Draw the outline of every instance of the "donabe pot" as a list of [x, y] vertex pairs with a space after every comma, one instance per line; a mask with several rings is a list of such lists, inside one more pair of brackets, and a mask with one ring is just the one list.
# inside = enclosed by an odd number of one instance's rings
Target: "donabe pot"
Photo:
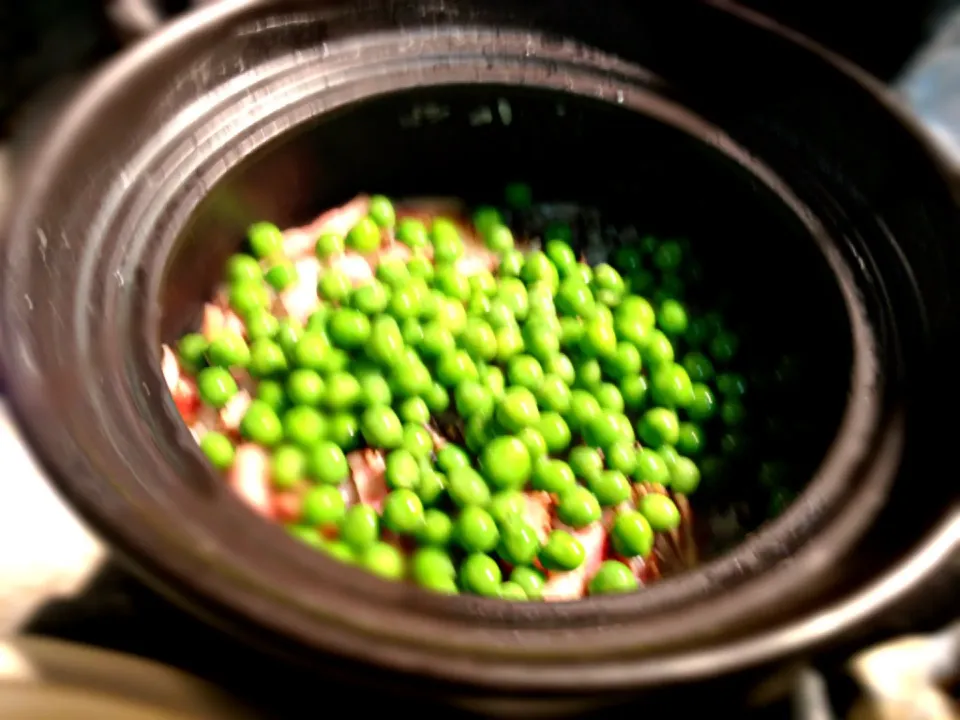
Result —
[[[873, 80], [801, 39], [733, 6], [466, 0], [441, 3], [369, 2], [223, 2], [183, 17], [109, 66], [70, 107], [27, 173], [4, 252], [3, 349], [12, 406], [35, 450], [64, 494], [117, 551], [172, 597], [257, 646], [352, 677], [451, 697], [616, 698], [643, 688], [704, 680], [806, 652], [866, 626], [934, 573], [956, 542], [955, 491], [940, 463], [949, 427], [937, 417], [956, 405], [955, 382], [937, 379], [956, 334], [957, 213], [944, 168], [906, 115], [892, 105]], [[807, 474], [800, 496], [783, 514], [704, 566], [632, 595], [558, 604], [511, 604], [476, 598], [446, 598], [378, 580], [293, 543], [281, 529], [255, 518], [212, 473], [177, 414], [159, 372], [159, 346], [187, 328], [249, 222], [267, 218], [280, 225], [298, 223], [362, 190], [399, 195], [443, 193], [478, 199], [512, 178], [528, 179], [543, 197], [591, 203], [657, 231], [689, 233], [719, 271], [714, 275], [768, 346], [802, 354], [805, 377], [768, 410], [805, 418], [813, 439], [792, 458]]]

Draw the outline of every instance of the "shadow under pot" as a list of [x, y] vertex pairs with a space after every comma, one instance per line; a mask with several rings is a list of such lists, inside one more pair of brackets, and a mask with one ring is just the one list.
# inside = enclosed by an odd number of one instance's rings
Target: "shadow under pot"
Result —
[[[708, 88], [714, 71], [693, 72], [672, 49], [628, 61], [539, 39], [534, 53], [511, 31], [463, 33], [453, 24], [423, 38], [419, 60], [404, 54], [407, 40], [389, 32], [364, 37], [363, 61], [356, 61], [351, 29], [390, 29], [390, 18], [376, 13], [304, 21], [318, 36], [249, 25], [257, 11], [210, 8], [195, 29], [164, 33], [102, 77], [60, 126], [34, 169], [6, 252], [5, 329], [13, 405], [31, 440], [65, 494], [122, 554], [180, 601], [256, 645], [355, 679], [452, 695], [559, 696], [632, 692], [642, 687], [697, 680], [810, 648], [816, 636], [738, 656], [734, 648], [841, 596], [891, 560], [937, 520], [939, 509], [911, 501], [901, 460], [922, 469], [931, 428], [909, 431], [904, 421], [912, 365], [947, 334], [940, 312], [947, 298], [939, 274], [955, 257], [932, 263], [910, 244], [896, 257], [892, 240], [907, 228], [937, 239], [957, 222], [938, 172], [918, 141], [860, 83], [780, 37], [717, 9], [697, 10], [690, 28], [719, 17], [757, 50], [779, 49], [797, 93], [760, 100], [748, 94], [762, 82], [754, 73], [721, 75], [733, 87], [726, 103]], [[196, 330], [230, 259], [255, 221], [294, 228], [362, 193], [381, 193], [391, 198], [454, 197], [471, 207], [499, 205], [516, 238], [540, 238], [555, 219], [570, 227], [574, 253], [616, 266], [630, 289], [662, 309], [670, 300], [682, 300], [692, 329], [673, 337], [678, 360], [701, 350], [723, 369], [745, 379], [746, 394], [703, 422], [705, 445], [692, 451], [702, 479], [689, 501], [685, 541], [657, 545], [660, 579], [632, 592], [557, 603], [524, 603], [467, 595], [451, 597], [383, 579], [317, 551], [245, 507], [198, 449], [161, 376], [159, 346]], [[232, 52], [256, 57], [256, 42], [276, 50], [278, 36], [289, 44], [253, 77], [236, 68], [232, 84], [209, 77], [210, 88], [171, 87], [158, 68], [218, 66]], [[823, 112], [850, 137], [844, 146], [792, 104], [819, 80], [818, 92], [837, 100]], [[895, 500], [911, 510], [898, 532], [865, 550], [858, 543]], [[890, 166], [864, 168], [857, 132], [889, 140]], [[616, 32], [601, 43], [588, 25], [552, 28], [621, 54]], [[97, 126], [123, 116], [129, 135], [106, 152]], [[150, 116], [129, 104], [137, 77], [160, 98]], [[532, 189], [530, 205], [503, 191], [517, 181]], [[481, 63], [474, 54], [495, 38], [500, 53]], [[931, 281], [923, 298], [907, 280], [912, 272]], [[885, 197], [883, 222], [863, 209]], [[323, 62], [297, 63], [297, 51], [322, 54]], [[643, 62], [677, 82], [672, 86], [639, 68]], [[216, 27], [219, 39], [211, 52], [201, 40]], [[734, 348], [711, 342], [718, 334], [737, 340]], [[918, 205], [931, 221], [911, 226]], [[920, 168], [909, 185], [898, 171]], [[739, 69], [737, 54], [722, 62]]]

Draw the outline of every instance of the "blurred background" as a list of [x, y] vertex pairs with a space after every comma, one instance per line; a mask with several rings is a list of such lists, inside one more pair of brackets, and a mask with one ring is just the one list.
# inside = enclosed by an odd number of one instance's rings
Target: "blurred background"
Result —
[[[6, 413], [0, 397], [0, 459], [5, 471], [0, 487], [0, 634], [25, 630], [150, 656], [221, 682], [243, 685], [245, 679], [218, 674], [214, 658], [223, 656], [222, 638], [166, 603], [135, 580], [105, 563], [105, 551], [47, 486]], [[105, 60], [195, 4], [188, 0], [1, 0], [0, 5], [0, 242], [4, 233], [3, 219], [20, 166], [34, 145], [33, 141], [86, 76]], [[854, 61], [898, 91], [946, 145], [960, 147], [950, 111], [960, 120], [960, 14], [956, 0], [897, 0], [885, 4], [861, 0], [748, 0], [745, 4], [796, 29]], [[827, 718], [821, 677], [813, 672], [796, 691], [793, 706], [777, 706], [770, 717]], [[261, 673], [257, 660], [250, 657], [244, 676]], [[191, 637], [189, 657], [184, 657], [181, 638]], [[955, 642], [946, 652], [956, 653]], [[245, 652], [233, 646], [229, 653]]]

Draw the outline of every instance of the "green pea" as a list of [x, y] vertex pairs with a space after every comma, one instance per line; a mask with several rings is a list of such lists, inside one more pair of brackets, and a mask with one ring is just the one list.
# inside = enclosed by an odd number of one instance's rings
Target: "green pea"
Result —
[[670, 477], [669, 467], [660, 454], [653, 450], [649, 449], [643, 449], [638, 454], [636, 467], [634, 476], [637, 482], [665, 485], [669, 483]]
[[307, 369], [296, 369], [288, 375], [286, 385], [286, 395], [292, 403], [299, 405], [318, 406], [324, 395], [325, 384], [322, 378], [316, 371]]
[[636, 471], [637, 457], [637, 451], [632, 444], [624, 442], [617, 442], [608, 447], [605, 451], [606, 461], [607, 465], [613, 470], [618, 471], [627, 475], [631, 475]]
[[715, 414], [716, 408], [716, 400], [714, 395], [710, 388], [702, 383], [693, 383], [692, 388], [692, 400], [685, 409], [691, 420], [698, 421], [704, 421], [710, 419]]
[[514, 602], [523, 602], [528, 600], [523, 588], [517, 584], [509, 581], [502, 583], [499, 589], [497, 597], [502, 600]]
[[439, 547], [445, 547], [450, 543], [454, 533], [453, 522], [449, 516], [441, 510], [434, 508], [428, 508], [424, 514], [424, 522], [416, 534], [417, 541], [423, 545]]
[[327, 327], [331, 340], [341, 348], [350, 349], [360, 348], [366, 344], [371, 334], [371, 327], [368, 318], [361, 311], [348, 309], [338, 309], [333, 311], [329, 319]]
[[529, 285], [539, 282], [546, 283], [555, 292], [559, 285], [559, 274], [556, 267], [544, 253], [540, 251], [534, 251], [527, 255], [521, 274], [521, 278]]
[[316, 256], [320, 259], [326, 259], [343, 254], [345, 249], [345, 241], [342, 235], [331, 233], [325, 233], [320, 235], [316, 243], [315, 251]]
[[572, 449], [568, 458], [570, 466], [576, 477], [582, 478], [586, 480], [597, 478], [603, 470], [604, 462], [599, 452], [593, 448], [584, 446], [579, 446]]
[[479, 376], [476, 365], [470, 356], [464, 350], [457, 350], [440, 357], [436, 367], [437, 380], [445, 386], [450, 388], [455, 387], [461, 382], [469, 380], [478, 380]]
[[625, 409], [636, 410], [642, 409], [646, 403], [648, 388], [647, 379], [641, 375], [624, 378], [620, 387]]
[[693, 403], [695, 399], [693, 385], [687, 372], [680, 364], [666, 363], [655, 368], [651, 378], [652, 395], [655, 402], [666, 407], [687, 407]]
[[481, 361], [489, 361], [497, 356], [497, 337], [493, 329], [486, 321], [471, 317], [467, 322], [460, 340], [462, 347], [471, 355]]
[[360, 559], [350, 546], [343, 542], [339, 541], [333, 541], [331, 542], [325, 542], [319, 549], [332, 558], [342, 563], [353, 565], [358, 563]]
[[415, 397], [424, 393], [430, 388], [432, 381], [429, 370], [415, 354], [411, 357], [400, 358], [393, 366], [389, 379], [394, 394], [400, 397]]
[[308, 467], [308, 472], [311, 477], [318, 482], [331, 485], [340, 485], [349, 478], [350, 474], [349, 464], [341, 448], [329, 441], [322, 441], [315, 444], [309, 452]]
[[511, 325], [507, 325], [496, 330], [494, 340], [497, 360], [501, 362], [507, 362], [521, 354], [525, 348], [523, 337], [519, 329]]
[[383, 312], [388, 305], [390, 298], [390, 290], [377, 280], [372, 281], [357, 288], [352, 293], [350, 299], [352, 306], [365, 315], [375, 315]]
[[526, 446], [519, 438], [512, 436], [502, 436], [495, 439], [483, 448], [480, 463], [484, 476], [491, 485], [498, 489], [521, 489], [530, 478], [532, 470], [532, 463], [529, 451]]
[[522, 492], [515, 490], [507, 490], [499, 492], [492, 496], [487, 509], [500, 527], [514, 517], [521, 517], [527, 508], [527, 500]]
[[308, 331], [301, 336], [294, 347], [293, 352], [294, 364], [299, 367], [322, 372], [328, 369], [332, 348], [329, 340], [325, 333], [314, 331]]
[[682, 246], [678, 242], [671, 240], [663, 241], [656, 249], [653, 254], [653, 263], [660, 269], [666, 271], [674, 270], [678, 269], [681, 264], [683, 257], [683, 251]]
[[560, 414], [555, 412], [542, 413], [536, 427], [545, 440], [549, 453], [554, 454], [562, 452], [569, 447], [572, 436], [569, 426]]
[[402, 580], [406, 573], [406, 563], [403, 553], [397, 548], [387, 542], [377, 542], [365, 550], [360, 557], [360, 563], [362, 567], [385, 580], [397, 581]]
[[576, 486], [576, 478], [573, 471], [568, 464], [561, 460], [543, 457], [534, 464], [532, 485], [534, 489], [556, 494], [560, 494]]
[[338, 488], [331, 485], [321, 485], [310, 488], [304, 496], [301, 510], [303, 521], [307, 524], [317, 526], [324, 526], [339, 523], [346, 513], [345, 501]]
[[670, 484], [674, 492], [686, 495], [692, 494], [697, 488], [700, 482], [701, 476], [700, 470], [694, 462], [689, 458], [680, 456], [670, 469], [670, 473], [671, 479]]
[[300, 541], [315, 549], [322, 550], [326, 550], [327, 542], [325, 538], [315, 528], [292, 524], [284, 527], [291, 536]]
[[547, 541], [539, 553], [539, 559], [545, 568], [561, 571], [568, 571], [576, 569], [585, 561], [586, 553], [580, 541], [568, 532], [561, 530], [553, 530], [548, 537]]
[[618, 513], [611, 530], [611, 536], [614, 548], [617, 553], [625, 557], [633, 557], [637, 556], [646, 557], [652, 552], [655, 538], [654, 532], [650, 524], [644, 515], [635, 511], [629, 510]]
[[570, 409], [567, 415], [568, 423], [575, 430], [582, 431], [593, 423], [595, 419], [601, 415], [602, 411], [598, 402], [595, 397], [588, 392], [583, 390], [573, 390], [571, 394]]
[[561, 274], [565, 276], [571, 273], [577, 264], [577, 260], [574, 252], [569, 243], [569, 238], [563, 236], [569, 231], [569, 226], [562, 226], [567, 229], [559, 231], [548, 229], [545, 235], [547, 241], [545, 245], [545, 251], [546, 255], [553, 263]]
[[250, 404], [241, 422], [240, 427], [241, 434], [250, 441], [269, 447], [278, 444], [283, 437], [284, 429], [279, 418], [274, 410], [267, 404], [258, 400], [254, 400]]
[[371, 219], [380, 227], [390, 228], [394, 226], [396, 221], [396, 215], [393, 205], [389, 199], [382, 195], [375, 195], [370, 197], [368, 209], [368, 213]]
[[474, 212], [472, 219], [475, 228], [480, 235], [485, 235], [495, 226], [502, 223], [503, 219], [501, 213], [495, 207], [489, 206], [478, 206]]
[[385, 474], [388, 486], [395, 489], [399, 488], [416, 489], [419, 484], [420, 476], [420, 466], [414, 455], [407, 450], [401, 448], [390, 452], [386, 459], [386, 470]]
[[434, 259], [439, 264], [446, 264], [455, 262], [464, 252], [464, 246], [458, 229], [455, 223], [447, 218], [439, 217], [434, 220], [431, 226], [430, 235], [434, 248]]
[[515, 387], [507, 389], [497, 409], [497, 418], [506, 429], [512, 432], [518, 432], [528, 426], [536, 426], [540, 421], [540, 415], [534, 395], [528, 389], [521, 387]]
[[438, 383], [434, 382], [430, 386], [423, 394], [423, 398], [431, 412], [435, 414], [439, 414], [444, 412], [448, 409], [450, 402], [449, 395], [446, 389]]
[[260, 282], [246, 281], [240, 281], [232, 284], [229, 291], [229, 303], [231, 308], [243, 318], [252, 312], [267, 308], [270, 303], [270, 295], [265, 286]]
[[613, 325], [606, 323], [602, 317], [595, 317], [584, 322], [584, 334], [579, 345], [581, 351], [588, 357], [610, 357], [616, 355], [617, 345], [617, 337]]
[[736, 335], [728, 331], [720, 331], [710, 342], [709, 349], [711, 354], [716, 361], [721, 364], [725, 364], [730, 362], [736, 354], [739, 346], [739, 341]]
[[251, 281], [258, 282], [262, 280], [263, 276], [262, 270], [257, 260], [252, 256], [245, 254], [235, 254], [230, 257], [227, 263], [226, 270], [226, 277], [232, 283]]
[[428, 459], [424, 458], [420, 468], [420, 479], [416, 492], [425, 506], [431, 506], [435, 505], [439, 502], [446, 490], [447, 485], [447, 481], [444, 475], [435, 471], [430, 465]]
[[358, 380], [352, 375], [346, 372], [334, 372], [327, 377], [324, 398], [324, 405], [334, 411], [347, 410], [359, 402], [363, 394], [362, 388]]
[[641, 351], [644, 363], [652, 368], [658, 366], [670, 364], [674, 361], [674, 349], [669, 339], [664, 333], [659, 330], [652, 330], [648, 335], [644, 346]]
[[421, 221], [414, 218], [404, 218], [400, 222], [397, 228], [396, 235], [397, 240], [402, 243], [413, 249], [423, 248], [429, 244], [429, 240], [426, 227]]
[[592, 393], [596, 391], [601, 384], [603, 379], [601, 366], [598, 360], [594, 358], [582, 359], [576, 370], [576, 377], [575, 384], [578, 388], [587, 390]]
[[293, 445], [282, 445], [273, 452], [270, 465], [270, 478], [274, 487], [281, 490], [294, 487], [302, 480], [306, 473], [307, 459], [303, 451]]
[[703, 450], [706, 442], [703, 430], [697, 424], [690, 422], [681, 422], [679, 426], [679, 435], [677, 443], [677, 449], [685, 455], [692, 456], [700, 454]]
[[205, 355], [208, 349], [208, 343], [205, 337], [198, 333], [190, 333], [181, 338], [178, 344], [178, 354], [181, 365], [190, 372], [197, 372], [206, 365], [206, 360]]
[[639, 586], [639, 581], [629, 567], [616, 560], [608, 560], [603, 562], [597, 572], [588, 584], [588, 592], [592, 595], [611, 594], [635, 591]]
[[361, 389], [360, 403], [367, 406], [389, 406], [392, 402], [392, 392], [390, 389], [389, 384], [383, 376], [378, 374], [365, 375], [359, 382]]
[[258, 308], [251, 311], [247, 314], [245, 322], [248, 336], [251, 340], [272, 339], [277, 333], [280, 327], [279, 320], [268, 311], [262, 308]]
[[238, 393], [238, 387], [236, 381], [227, 370], [221, 367], [212, 367], [201, 370], [197, 377], [197, 387], [201, 400], [208, 405], [218, 409], [223, 407]]
[[211, 365], [223, 367], [246, 367], [250, 361], [250, 349], [242, 337], [237, 333], [230, 331], [223, 331], [210, 343], [208, 354]]
[[249, 370], [251, 375], [258, 378], [274, 376], [287, 370], [288, 364], [287, 359], [281, 347], [271, 340], [263, 338], [253, 342], [250, 347], [250, 357]]
[[371, 253], [379, 248], [381, 240], [381, 232], [377, 224], [373, 218], [366, 216], [358, 221], [349, 231], [346, 238], [346, 244], [361, 254]]
[[569, 386], [574, 382], [576, 376], [573, 364], [569, 357], [563, 354], [557, 354], [550, 358], [544, 365], [545, 372], [560, 377], [563, 382]]
[[510, 582], [514, 583], [522, 588], [526, 597], [531, 600], [537, 600], [542, 598], [542, 592], [547, 580], [542, 573], [532, 567], [524, 566], [517, 566], [512, 571], [510, 577]]
[[298, 271], [293, 263], [287, 260], [278, 262], [270, 267], [265, 274], [265, 278], [266, 282], [279, 292], [284, 290], [290, 287], [296, 283], [298, 279]]
[[675, 445], [679, 438], [679, 422], [676, 412], [665, 408], [653, 408], [643, 414], [637, 424], [637, 433], [644, 444], [655, 449], [667, 445]]
[[463, 418], [468, 420], [476, 416], [480, 418], [487, 418], [492, 414], [494, 406], [494, 397], [488, 388], [478, 382], [469, 380], [458, 383], [454, 395], [456, 408], [459, 415]]
[[367, 443], [372, 447], [379, 448], [392, 449], [400, 447], [403, 442], [403, 428], [399, 418], [391, 408], [382, 406], [374, 406], [366, 408], [361, 417], [361, 431]]
[[471, 462], [470, 457], [462, 448], [452, 443], [446, 445], [437, 452], [437, 464], [444, 472], [449, 473], [453, 470], [459, 468], [468, 468]]
[[510, 309], [516, 320], [523, 320], [526, 316], [529, 308], [527, 290], [524, 284], [518, 279], [510, 277], [502, 277], [500, 283], [497, 294], [497, 299]]
[[560, 413], [565, 413], [570, 410], [570, 389], [559, 375], [545, 375], [537, 393], [537, 399], [545, 410], [549, 410]]
[[414, 534], [422, 527], [424, 520], [424, 509], [421, 500], [412, 490], [405, 488], [398, 488], [389, 493], [383, 503], [383, 521], [384, 525], [395, 532], [402, 534]]
[[452, 583], [455, 587], [456, 568], [448, 552], [438, 547], [425, 547], [417, 550], [411, 558], [410, 567], [410, 573], [413, 579], [418, 585], [430, 589], [441, 589]]
[[258, 384], [256, 398], [265, 403], [273, 410], [278, 413], [285, 409], [287, 405], [287, 399], [283, 384], [278, 381], [269, 379], [262, 379]]
[[588, 481], [587, 485], [589, 489], [596, 497], [599, 503], [604, 506], [614, 506], [629, 499], [631, 495], [631, 486], [625, 474], [618, 470], [606, 470], [592, 480]]
[[247, 233], [248, 241], [253, 252], [259, 258], [271, 257], [281, 253], [283, 249], [283, 232], [275, 225], [268, 222], [259, 222], [250, 226]]
[[461, 547], [468, 552], [489, 552], [495, 548], [499, 539], [499, 532], [495, 521], [487, 511], [475, 505], [471, 505], [464, 508], [454, 523], [454, 534]]
[[520, 355], [511, 359], [508, 365], [507, 376], [511, 385], [522, 387], [532, 391], [537, 391], [542, 383], [544, 378], [544, 374], [541, 366], [537, 359], [530, 355]]
[[502, 579], [502, 573], [496, 562], [488, 555], [481, 553], [474, 553], [467, 556], [461, 564], [459, 573], [460, 583], [466, 589], [477, 594], [489, 597], [494, 597], [498, 595]]
[[455, 504], [461, 508], [473, 505], [486, 506], [490, 501], [490, 490], [479, 473], [469, 467], [455, 467], [448, 471], [448, 493]]
[[200, 442], [200, 448], [214, 467], [220, 470], [225, 470], [232, 466], [235, 458], [235, 450], [233, 444], [227, 436], [217, 432], [207, 432], [203, 436]]
[[502, 224], [497, 224], [489, 228], [489, 229], [484, 235], [487, 247], [492, 251], [498, 254], [502, 255], [514, 249], [514, 237], [509, 227]]
[[541, 433], [533, 427], [527, 426], [520, 430], [516, 435], [526, 447], [529, 453], [532, 462], [547, 455], [547, 447], [546, 442]]
[[501, 525], [500, 538], [498, 549], [499, 555], [512, 565], [525, 565], [531, 563], [537, 556], [540, 550], [540, 542], [535, 528], [519, 516], [511, 516]]
[[617, 342], [615, 354], [605, 363], [605, 366], [613, 377], [624, 380], [638, 376], [642, 366], [641, 354], [634, 344], [625, 341]]
[[486, 365], [478, 368], [480, 381], [489, 391], [494, 398], [501, 398], [505, 391], [505, 379], [502, 371], [498, 367]]
[[724, 396], [740, 397], [744, 395], [746, 390], [746, 381], [744, 377], [736, 373], [724, 373], [717, 376], [717, 388]]
[[354, 505], [348, 509], [340, 523], [339, 535], [342, 540], [356, 551], [363, 551], [376, 543], [379, 537], [379, 517], [373, 508], [363, 505]]
[[405, 263], [398, 258], [388, 258], [379, 263], [376, 269], [376, 277], [386, 286], [395, 291], [404, 287], [410, 282], [411, 276]]
[[596, 496], [587, 489], [579, 486], [573, 486], [559, 496], [557, 507], [557, 513], [562, 522], [576, 528], [584, 527], [600, 519], [602, 512], [600, 505]]
[[318, 284], [318, 292], [321, 297], [331, 302], [341, 303], [347, 300], [351, 293], [352, 285], [350, 278], [344, 271], [338, 268], [332, 268], [325, 271], [320, 278]]
[[625, 405], [623, 397], [617, 386], [610, 383], [601, 383], [599, 387], [595, 389], [595, 396], [602, 409], [610, 411], [620, 413], [624, 410]]
[[638, 509], [647, 520], [655, 532], [669, 532], [677, 529], [681, 522], [681, 515], [676, 505], [668, 496], [658, 493], [649, 493], [639, 498]]

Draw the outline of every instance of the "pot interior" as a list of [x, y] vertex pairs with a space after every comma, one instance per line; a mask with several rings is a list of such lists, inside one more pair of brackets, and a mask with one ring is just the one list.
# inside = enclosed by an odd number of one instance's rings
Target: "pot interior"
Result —
[[[635, 228], [639, 237], [687, 238], [692, 259], [683, 263], [684, 299], [693, 314], [719, 313], [741, 338], [740, 351], [730, 367], [748, 377], [747, 424], [735, 429], [715, 420], [706, 426], [708, 449], [698, 460], [705, 478], [692, 499], [703, 556], [719, 554], [774, 515], [800, 493], [833, 441], [844, 409], [851, 376], [852, 343], [847, 309], [829, 265], [803, 222], [774, 188], [759, 178], [749, 159], [732, 157], [723, 138], [707, 129], [692, 133], [613, 103], [550, 91], [491, 85], [451, 85], [389, 93], [341, 107], [285, 134], [245, 158], [208, 192], [171, 248], [161, 283], [162, 338], [166, 343], [197, 326], [202, 305], [220, 279], [226, 257], [240, 247], [248, 224], [266, 219], [282, 227], [298, 225], [364, 191], [393, 197], [456, 196], [472, 203], [501, 204], [504, 184], [517, 180], [530, 183], [537, 203], [571, 203], [600, 210], [605, 229]], [[617, 231], [606, 236], [612, 247], [617, 243]]]

